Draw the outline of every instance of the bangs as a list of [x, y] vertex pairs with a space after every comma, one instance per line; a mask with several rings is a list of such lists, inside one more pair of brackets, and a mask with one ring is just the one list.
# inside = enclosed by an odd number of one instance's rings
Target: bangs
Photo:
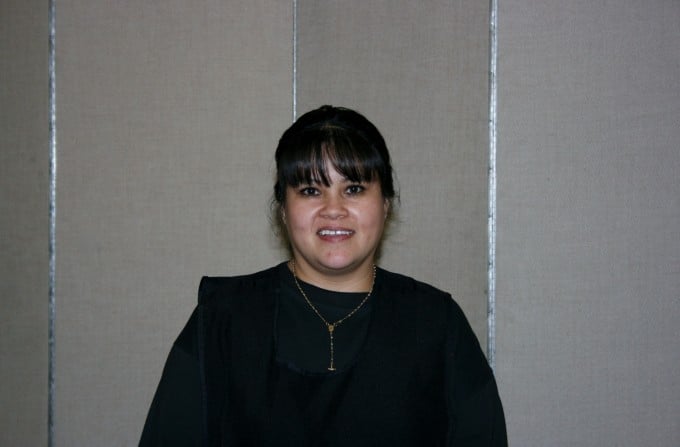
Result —
[[362, 115], [355, 111], [341, 107], [323, 106], [303, 115], [289, 128], [284, 133], [280, 139], [275, 153], [276, 167], [276, 179], [274, 187], [274, 200], [281, 205], [285, 203], [286, 188], [299, 186], [305, 184], [330, 186], [331, 173], [333, 169], [348, 181], [359, 183], [379, 182], [383, 197], [392, 200], [395, 196], [389, 152], [382, 136], [376, 127]]
[[293, 143], [294, 150], [289, 151], [281, 162], [279, 176], [285, 185], [296, 187], [303, 184], [322, 184], [330, 187], [330, 179], [328, 171], [329, 165], [350, 182], [369, 182], [379, 179], [379, 172], [381, 161], [379, 155], [372, 147], [370, 143], [356, 134], [348, 134], [344, 129], [339, 132], [330, 126], [326, 125], [320, 129], [310, 130], [302, 133], [297, 142]]

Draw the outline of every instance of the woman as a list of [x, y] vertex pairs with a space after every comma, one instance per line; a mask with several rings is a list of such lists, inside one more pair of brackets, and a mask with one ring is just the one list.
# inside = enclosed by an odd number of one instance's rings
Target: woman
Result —
[[462, 311], [448, 294], [413, 279], [377, 268], [376, 257], [395, 198], [390, 157], [383, 138], [373, 124], [357, 112], [348, 109], [325, 106], [301, 116], [282, 136], [276, 151], [277, 176], [274, 191], [274, 208], [292, 256], [290, 260], [267, 270], [247, 276], [203, 279], [199, 291], [199, 304], [172, 348], [146, 422], [140, 445], [283, 446], [507, 446], [503, 412], [491, 370]]

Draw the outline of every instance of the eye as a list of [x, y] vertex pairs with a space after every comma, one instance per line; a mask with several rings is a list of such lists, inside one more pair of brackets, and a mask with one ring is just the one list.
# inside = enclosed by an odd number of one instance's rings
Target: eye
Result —
[[317, 188], [310, 186], [304, 186], [299, 189], [299, 194], [303, 196], [315, 196], [319, 195], [319, 191]]
[[345, 192], [349, 195], [357, 195], [361, 193], [366, 189], [363, 185], [359, 184], [353, 184], [349, 186], [348, 186]]

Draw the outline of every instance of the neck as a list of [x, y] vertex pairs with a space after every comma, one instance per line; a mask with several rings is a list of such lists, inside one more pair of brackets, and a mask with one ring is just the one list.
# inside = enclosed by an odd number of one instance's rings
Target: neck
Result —
[[349, 272], [341, 272], [330, 274], [324, 273], [314, 269], [302, 262], [298, 262], [294, 259], [288, 262], [288, 267], [298, 279], [305, 282], [324, 289], [340, 292], [368, 292], [372, 288], [374, 280], [374, 267], [373, 263], [368, 263], [360, 269], [356, 269]]

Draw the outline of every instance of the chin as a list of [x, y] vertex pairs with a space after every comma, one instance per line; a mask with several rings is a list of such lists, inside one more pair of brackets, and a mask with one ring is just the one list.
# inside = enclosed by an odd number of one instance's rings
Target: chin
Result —
[[347, 271], [358, 267], [363, 263], [359, 260], [355, 259], [351, 259], [344, 257], [336, 257], [334, 258], [325, 260], [320, 263], [323, 267], [329, 270], [340, 271]]
[[333, 271], [342, 271], [350, 269], [354, 265], [350, 262], [334, 261], [328, 261], [320, 263], [320, 267]]

